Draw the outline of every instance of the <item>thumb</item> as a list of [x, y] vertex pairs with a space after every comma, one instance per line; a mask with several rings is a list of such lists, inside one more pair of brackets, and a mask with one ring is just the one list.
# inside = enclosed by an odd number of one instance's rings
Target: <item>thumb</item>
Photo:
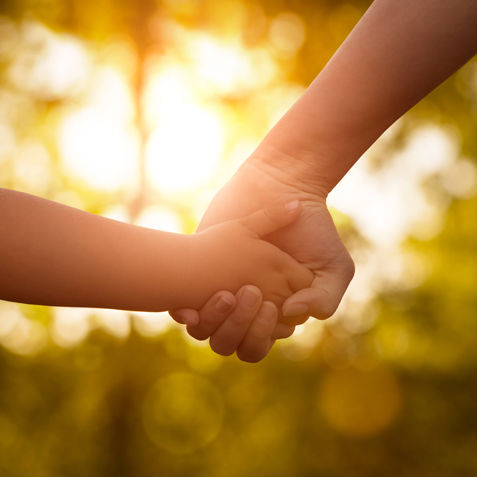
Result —
[[354, 266], [350, 265], [340, 270], [322, 271], [318, 274], [316, 274], [310, 288], [303, 289], [290, 296], [284, 303], [282, 307], [282, 312], [285, 317], [292, 317], [298, 315], [308, 314], [319, 319], [325, 319], [331, 317], [336, 310], [354, 274]]
[[247, 216], [240, 219], [239, 222], [260, 237], [263, 237], [273, 232], [294, 222], [298, 217], [301, 209], [299, 200], [295, 200], [290, 202], [261, 209]]

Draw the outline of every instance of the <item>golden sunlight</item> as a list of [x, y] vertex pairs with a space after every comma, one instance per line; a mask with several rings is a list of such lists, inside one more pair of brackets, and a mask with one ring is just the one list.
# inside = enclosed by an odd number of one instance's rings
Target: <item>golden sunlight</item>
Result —
[[94, 108], [84, 108], [65, 119], [60, 132], [60, 146], [66, 167], [71, 172], [77, 177], [84, 180], [90, 185], [99, 189], [113, 190], [126, 185], [134, 176], [136, 164], [137, 147], [131, 132], [124, 131], [124, 125], [119, 122], [117, 118], [100, 109]]
[[131, 186], [131, 181], [136, 175], [138, 151], [138, 144], [137, 133], [131, 123], [133, 106], [129, 88], [125, 80], [118, 71], [113, 68], [107, 67], [99, 69], [96, 73], [94, 85], [88, 93], [86, 104], [83, 108], [72, 112], [64, 118], [59, 131], [59, 145], [64, 165], [69, 173], [83, 180], [92, 187], [104, 190], [115, 190], [119, 188]]
[[168, 193], [181, 192], [202, 187], [212, 179], [220, 161], [223, 152], [224, 130], [219, 114], [210, 106], [205, 106], [197, 97], [194, 84], [190, 81], [191, 71], [181, 64], [167, 64], [158, 71], [154, 71], [149, 79], [144, 98], [145, 110], [151, 132], [146, 151], [146, 169], [148, 178], [151, 184], [160, 190]]
[[216, 94], [229, 94], [248, 86], [255, 75], [249, 56], [240, 46], [228, 45], [224, 45], [220, 44], [212, 38], [205, 35], [200, 35], [190, 45], [191, 53], [194, 59], [199, 78], [208, 83], [212, 91]]
[[219, 117], [212, 112], [196, 104], [188, 103], [176, 103], [169, 109], [163, 109], [161, 118], [152, 134], [148, 143], [146, 154], [148, 178], [154, 186], [165, 192], [175, 192], [188, 190], [201, 187], [211, 180], [221, 158], [223, 146], [223, 136], [222, 127]]

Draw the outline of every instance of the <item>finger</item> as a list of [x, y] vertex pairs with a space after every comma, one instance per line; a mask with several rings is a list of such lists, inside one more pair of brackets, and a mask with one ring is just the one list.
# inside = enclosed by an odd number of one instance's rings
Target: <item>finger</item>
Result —
[[240, 360], [248, 362], [258, 362], [266, 356], [271, 348], [273, 340], [272, 336], [277, 322], [278, 315], [278, 311], [276, 307], [272, 302], [264, 301], [261, 306], [256, 316], [252, 322], [243, 340], [237, 348], [237, 355]]
[[192, 309], [180, 309], [176, 310], [171, 310], [167, 313], [179, 324], [191, 325], [195, 325], [199, 323], [199, 311]]
[[294, 222], [298, 218], [300, 211], [300, 202], [296, 200], [291, 202], [261, 209], [239, 220], [240, 222], [260, 237], [263, 237]]
[[333, 315], [337, 308], [354, 274], [354, 265], [351, 269], [348, 267], [337, 270], [325, 271], [315, 276], [310, 288], [303, 289], [290, 296], [283, 304], [282, 309], [284, 316], [293, 316], [307, 314], [319, 319], [326, 319]]
[[282, 339], [290, 337], [294, 333], [295, 329], [295, 326], [286, 324], [284, 323], [278, 322], [276, 325], [274, 330], [272, 334], [272, 338], [277, 339]]
[[195, 324], [188, 324], [187, 329], [188, 334], [198, 340], [204, 340], [209, 338], [221, 325], [234, 308], [236, 304], [236, 300], [233, 294], [228, 291], [220, 291], [213, 295], [201, 309], [198, 313], [200, 320]]
[[297, 261], [291, 256], [280, 250], [281, 254], [282, 268], [282, 272], [286, 277], [291, 292], [296, 292], [305, 288], [311, 287], [315, 276], [313, 272], [305, 266]]
[[235, 308], [232, 312], [217, 330], [211, 336], [209, 342], [212, 349], [217, 353], [226, 356], [233, 354], [244, 338], [251, 323], [260, 307], [262, 298], [261, 292], [257, 287], [250, 285], [246, 285], [240, 289], [236, 296], [237, 304]]
[[305, 323], [309, 318], [309, 314], [304, 314], [306, 315], [289, 316], [285, 316], [279, 317], [279, 322], [280, 322], [286, 325], [292, 326], [296, 326]]

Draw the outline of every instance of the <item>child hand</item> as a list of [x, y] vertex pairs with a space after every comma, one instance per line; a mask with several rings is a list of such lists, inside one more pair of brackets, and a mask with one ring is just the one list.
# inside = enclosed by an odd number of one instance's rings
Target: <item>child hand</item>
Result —
[[[262, 302], [260, 290], [253, 286], [247, 285], [242, 287], [235, 295], [226, 291], [221, 291], [214, 294], [200, 310], [185, 309], [168, 311], [170, 315], [176, 322], [186, 325], [188, 334], [198, 340], [205, 340], [210, 338], [209, 342], [212, 350], [221, 355], [227, 356], [236, 352], [239, 359], [246, 362], [258, 362], [268, 354], [276, 339], [288, 337], [293, 333], [295, 327], [278, 321], [278, 310], [274, 304], [266, 301]], [[246, 294], [257, 294], [260, 298], [256, 305], [250, 308], [246, 304]]]
[[191, 241], [190, 269], [188, 274], [191, 281], [188, 291], [188, 307], [198, 308], [204, 304], [209, 296], [218, 290], [229, 290], [235, 293], [244, 284], [253, 284], [262, 291], [264, 299], [273, 302], [279, 307], [286, 298], [296, 291], [309, 286], [313, 277], [312, 272], [277, 247], [264, 240], [267, 235], [294, 222], [300, 214], [300, 206], [298, 202], [292, 202], [263, 209], [242, 218], [222, 223], [190, 237]]

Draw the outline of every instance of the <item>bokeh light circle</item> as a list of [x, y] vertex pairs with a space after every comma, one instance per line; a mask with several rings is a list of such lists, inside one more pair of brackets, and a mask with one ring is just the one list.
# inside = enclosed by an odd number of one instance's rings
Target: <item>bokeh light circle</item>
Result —
[[173, 373], [159, 380], [151, 389], [145, 399], [143, 407], [143, 421], [144, 427], [149, 437], [158, 447], [175, 454], [181, 454], [190, 453], [212, 442], [217, 436], [221, 428], [224, 412], [224, 403], [221, 395], [215, 386], [207, 379], [190, 373]]
[[400, 387], [396, 377], [390, 370], [380, 367], [368, 370], [359, 370], [352, 368], [330, 370], [323, 379], [320, 390], [319, 402], [321, 411], [330, 425], [339, 432], [350, 437], [368, 437], [373, 436], [383, 431], [390, 426], [397, 416], [401, 408], [402, 399]]

